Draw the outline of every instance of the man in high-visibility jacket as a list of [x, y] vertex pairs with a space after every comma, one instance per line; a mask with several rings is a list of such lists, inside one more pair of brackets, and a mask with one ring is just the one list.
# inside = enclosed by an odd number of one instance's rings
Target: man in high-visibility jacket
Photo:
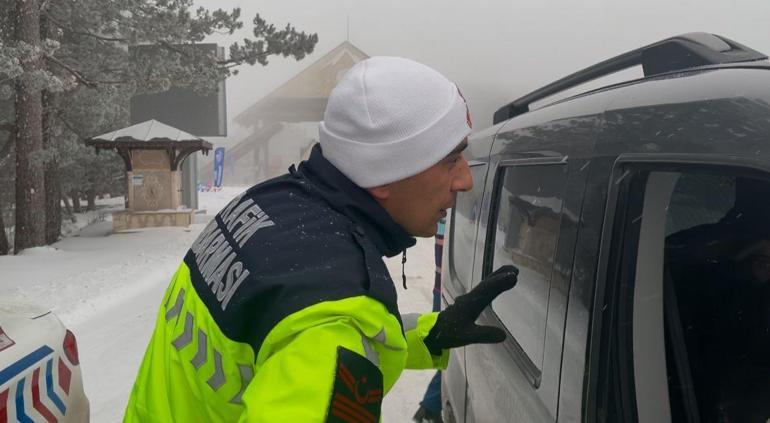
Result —
[[167, 290], [125, 414], [125, 422], [378, 422], [381, 402], [404, 369], [445, 368], [450, 348], [480, 342], [500, 342], [506, 337], [502, 329], [474, 325], [480, 312], [501, 292], [514, 286], [517, 272], [512, 266], [498, 271], [441, 313], [399, 315], [394, 284], [381, 257], [397, 255], [416, 243], [412, 236], [434, 236], [438, 221], [454, 203], [456, 193], [472, 188], [471, 174], [462, 153], [472, 126], [466, 103], [456, 86], [433, 69], [404, 58], [371, 58], [354, 66], [331, 93], [320, 130], [320, 145], [315, 145], [309, 159], [284, 175], [253, 186], [220, 211], [190, 248]]

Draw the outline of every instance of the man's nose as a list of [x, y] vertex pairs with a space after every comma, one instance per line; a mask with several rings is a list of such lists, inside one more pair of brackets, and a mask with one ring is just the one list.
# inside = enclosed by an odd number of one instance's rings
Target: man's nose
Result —
[[462, 192], [471, 190], [473, 186], [473, 180], [471, 172], [467, 161], [464, 157], [459, 160], [461, 160], [459, 168], [457, 169], [457, 173], [452, 182], [452, 192]]

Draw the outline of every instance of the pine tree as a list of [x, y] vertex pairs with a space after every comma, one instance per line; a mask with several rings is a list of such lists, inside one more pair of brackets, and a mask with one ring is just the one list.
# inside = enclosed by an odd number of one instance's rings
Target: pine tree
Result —
[[16, 187], [15, 242], [14, 248], [17, 252], [28, 247], [45, 245], [45, 215], [40, 213], [44, 206], [44, 178], [42, 162], [35, 160], [35, 155], [42, 150], [42, 91], [37, 77], [43, 70], [42, 58], [38, 52], [41, 47], [40, 28], [40, 6], [37, 0], [17, 0], [18, 23], [16, 29], [16, 39], [20, 48], [30, 51], [21, 61], [23, 72], [16, 82], [15, 110], [16, 138]]

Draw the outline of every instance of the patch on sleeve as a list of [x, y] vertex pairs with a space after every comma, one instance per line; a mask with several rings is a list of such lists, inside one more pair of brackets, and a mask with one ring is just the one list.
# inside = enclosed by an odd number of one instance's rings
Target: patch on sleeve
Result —
[[338, 347], [338, 358], [334, 384], [327, 418], [327, 422], [360, 423], [378, 423], [380, 418], [383, 393], [383, 381], [382, 374], [378, 367], [362, 356], [343, 347]]

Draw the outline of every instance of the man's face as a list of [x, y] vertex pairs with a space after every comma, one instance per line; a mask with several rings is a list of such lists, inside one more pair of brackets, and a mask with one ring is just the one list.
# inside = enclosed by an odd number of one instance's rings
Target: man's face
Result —
[[753, 281], [757, 284], [761, 284], [763, 285], [769, 281], [770, 281], [770, 256], [764, 255], [752, 257], [752, 271]]
[[739, 262], [739, 270], [753, 285], [757, 286], [764, 285], [770, 281], [770, 241], [766, 240], [762, 240], [754, 244], [750, 247], [751, 253], [744, 259]]
[[770, 241], [764, 240], [759, 243], [757, 250], [749, 257], [751, 265], [751, 275], [754, 283], [763, 285], [769, 281], [770, 281]]
[[437, 230], [437, 223], [440, 218], [445, 217], [448, 209], [454, 206], [457, 192], [471, 190], [473, 183], [472, 178], [468, 164], [462, 154], [468, 143], [466, 138], [452, 152], [439, 162], [426, 170], [414, 176], [380, 187], [369, 189], [371, 193], [396, 222], [400, 225], [412, 236], [427, 237], [435, 236]]

